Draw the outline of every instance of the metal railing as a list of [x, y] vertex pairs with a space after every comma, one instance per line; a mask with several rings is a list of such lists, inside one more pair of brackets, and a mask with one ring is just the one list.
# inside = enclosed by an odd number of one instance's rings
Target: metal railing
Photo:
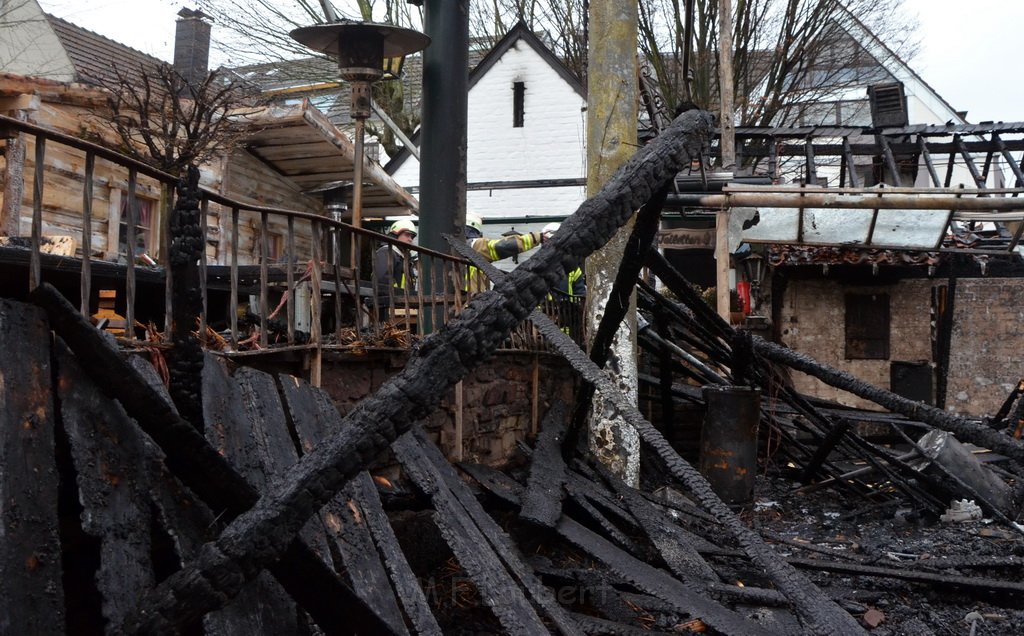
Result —
[[[196, 330], [204, 346], [236, 355], [289, 350], [361, 349], [371, 347], [408, 348], [417, 336], [436, 329], [457, 315], [473, 295], [491, 283], [461, 258], [401, 242], [384, 235], [310, 212], [250, 204], [202, 188], [200, 192], [200, 229], [204, 244], [199, 262], [202, 305]], [[138, 342], [139, 318], [159, 323], [160, 315], [138, 315], [138, 274], [144, 269], [149, 283], [163, 276], [163, 326], [170, 325], [173, 302], [171, 269], [139, 265], [137, 196], [141, 178], [154, 181], [167, 195], [166, 210], [171, 210], [177, 177], [97, 144], [32, 124], [0, 115], [0, 128], [9, 137], [20, 134], [35, 137], [29, 276], [29, 289], [33, 289], [44, 279], [43, 264], [43, 239], [48, 147], [59, 144], [83, 153], [80, 171], [49, 165], [49, 173], [63, 169], [63, 176], [81, 180], [82, 207], [78, 231], [81, 248], [80, 312], [91, 316], [94, 267], [102, 263], [109, 276], [112, 249], [109, 243], [105, 260], [94, 257], [94, 185], [98, 180], [97, 159], [110, 164], [103, 179], [125, 183], [124, 243], [124, 339], [128, 345]], [[542, 308], [579, 341], [583, 339], [581, 299], [552, 299], [544, 302]], [[526, 322], [519, 326], [505, 344], [509, 349], [548, 350], [543, 338]], [[393, 251], [401, 261], [404, 284], [396, 285], [387, 271], [380, 271], [374, 255], [380, 250]], [[77, 228], [67, 225], [50, 229], [72, 235]], [[169, 241], [164, 236], [161, 260], [166, 261]], [[219, 228], [210, 228], [211, 219], [217, 219]], [[64, 218], [75, 211], [61, 209]], [[107, 228], [108, 237], [117, 235]]]

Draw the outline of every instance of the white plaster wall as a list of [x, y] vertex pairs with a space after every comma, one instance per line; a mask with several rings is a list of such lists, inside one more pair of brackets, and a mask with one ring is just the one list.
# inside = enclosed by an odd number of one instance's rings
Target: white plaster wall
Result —
[[[586, 177], [585, 118], [586, 101], [531, 47], [521, 40], [511, 48], [478, 80], [469, 93], [467, 139], [467, 182], [575, 179]], [[568, 216], [586, 199], [584, 186], [468, 191], [466, 208], [488, 220], [514, 216]], [[419, 162], [409, 156], [393, 175], [403, 187], [414, 187], [419, 185]], [[524, 127], [513, 128], [513, 82], [524, 82]]]
[[70, 82], [74, 77], [74, 68], [36, 0], [0, 0], [0, 72], [40, 77], [57, 81]]

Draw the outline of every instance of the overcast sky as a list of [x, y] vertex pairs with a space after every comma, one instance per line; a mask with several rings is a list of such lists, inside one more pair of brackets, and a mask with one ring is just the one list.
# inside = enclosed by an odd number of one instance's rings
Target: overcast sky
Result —
[[[1015, 70], [1019, 54], [1019, 34], [1024, 28], [1024, 3], [1012, 0], [903, 0], [908, 12], [918, 16], [922, 48], [910, 64], [937, 92], [958, 110], [968, 110], [968, 121], [1024, 121], [1024, 84]], [[40, 0], [44, 10], [79, 25], [148, 53], [169, 61], [172, 57], [174, 26], [177, 11], [188, 3], [169, 0]]]

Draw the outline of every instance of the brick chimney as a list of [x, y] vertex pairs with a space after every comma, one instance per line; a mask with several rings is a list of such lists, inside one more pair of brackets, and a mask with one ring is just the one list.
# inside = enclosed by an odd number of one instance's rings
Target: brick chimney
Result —
[[179, 18], [176, 22], [176, 33], [174, 51], [174, 68], [191, 84], [197, 84], [205, 78], [208, 70], [209, 54], [211, 35], [211, 24], [205, 20], [209, 17], [200, 11], [186, 8], [182, 8], [178, 13]]

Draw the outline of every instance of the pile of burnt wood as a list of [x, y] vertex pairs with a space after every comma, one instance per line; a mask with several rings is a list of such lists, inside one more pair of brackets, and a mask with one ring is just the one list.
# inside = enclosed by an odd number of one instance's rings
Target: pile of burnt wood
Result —
[[[1014, 608], [1024, 588], [1014, 576], [1023, 563], [1019, 555], [999, 558], [1005, 579], [959, 574], [976, 566], [964, 560], [931, 558], [925, 563], [876, 563], [803, 545], [806, 554], [780, 554], [772, 544], [794, 553], [794, 542], [751, 530], [726, 507], [705, 504], [714, 498], [669, 448], [646, 453], [644, 488], [634, 489], [577, 452], [569, 406], [557, 403], [545, 414], [538, 439], [521, 449], [526, 460], [514, 470], [451, 464], [417, 427], [391, 444], [391, 457], [402, 469], [403, 479], [392, 482], [361, 472], [304, 523], [283, 557], [240, 587], [239, 594], [188, 620], [166, 619], [173, 629], [188, 633], [491, 633], [644, 634], [662, 632], [756, 633], [855, 632], [870, 624], [872, 610], [853, 586], [813, 584], [803, 572], [830, 572], [840, 580], [871, 580], [880, 590], [895, 581]], [[25, 342], [24, 364], [39, 371], [40, 387], [53, 378], [54, 410], [47, 419], [57, 424], [54, 484], [58, 497], [31, 491], [31, 501], [14, 501], [25, 516], [3, 542], [8, 555], [36, 541], [34, 568], [9, 569], [8, 624], [54, 633], [113, 633], [125, 627], [152, 634], [147, 605], [201, 556], [229, 520], [297, 469], [343, 422], [325, 393], [296, 378], [241, 367], [233, 371], [210, 355], [203, 370], [204, 433], [181, 421], [148, 362], [136, 358], [126, 361], [96, 332], [57, 326], [74, 344], [75, 355], [58, 340], [51, 356], [46, 322], [30, 307], [5, 302], [4, 316], [25, 315], [22, 325], [5, 318], [5, 346]], [[906, 491], [925, 504], [937, 495], [908, 464], [879, 446], [871, 489], [891, 499]], [[785, 453], [789, 460], [813, 457], [811, 437], [791, 430], [795, 408], [765, 408], [765, 422], [805, 441]], [[855, 492], [870, 478], [865, 473], [834, 476], [834, 487]], [[848, 429], [831, 447], [868, 444]], [[119, 402], [98, 389], [111, 375]], [[701, 399], [679, 381], [673, 390], [689, 399]], [[4, 478], [8, 496], [17, 496], [10, 471]], [[834, 451], [820, 466], [840, 465]], [[131, 394], [146, 394], [149, 403], [133, 400]], [[48, 554], [38, 544], [50, 536]], [[96, 368], [104, 359], [115, 368]]]

